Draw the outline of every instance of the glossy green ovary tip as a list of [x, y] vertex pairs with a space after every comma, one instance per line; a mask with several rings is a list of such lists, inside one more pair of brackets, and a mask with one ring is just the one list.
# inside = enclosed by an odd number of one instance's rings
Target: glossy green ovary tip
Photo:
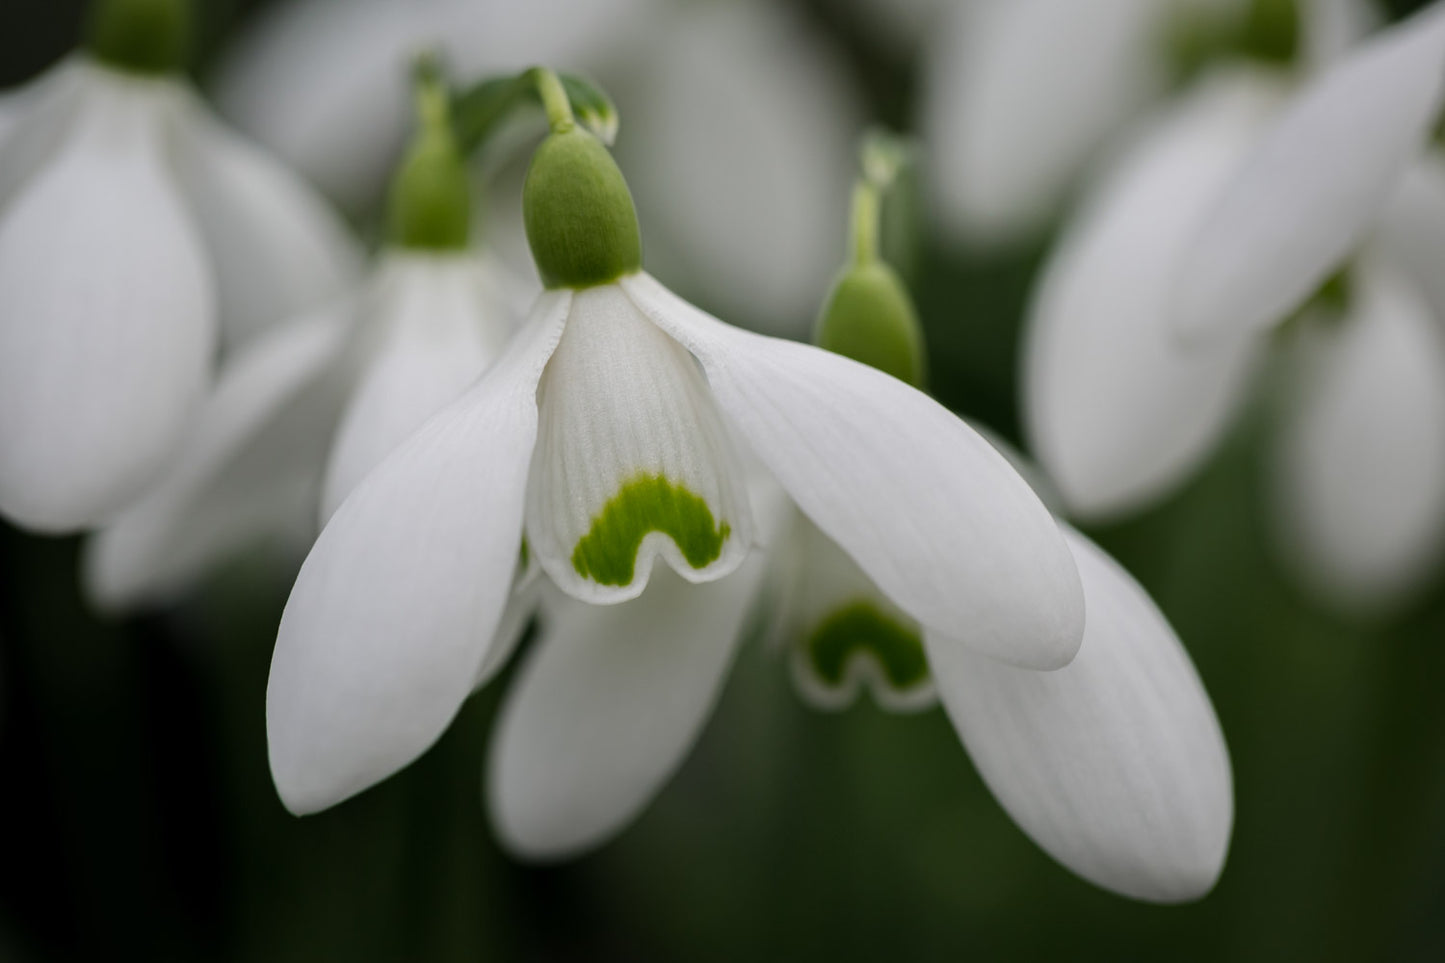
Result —
[[623, 586], [633, 582], [637, 552], [646, 535], [655, 531], [664, 533], [671, 539], [694, 569], [701, 569], [718, 558], [730, 533], [727, 522], [717, 523], [706, 502], [700, 497], [656, 474], [641, 474], [627, 481], [594, 518], [587, 534], [579, 540], [572, 555], [572, 564], [578, 574], [604, 585]]
[[865, 599], [849, 603], [829, 614], [805, 641], [805, 651], [816, 674], [830, 686], [842, 685], [849, 662], [855, 653], [869, 653], [876, 660], [889, 684], [896, 690], [907, 690], [925, 681], [930, 673], [919, 632], [879, 608], [874, 602]]

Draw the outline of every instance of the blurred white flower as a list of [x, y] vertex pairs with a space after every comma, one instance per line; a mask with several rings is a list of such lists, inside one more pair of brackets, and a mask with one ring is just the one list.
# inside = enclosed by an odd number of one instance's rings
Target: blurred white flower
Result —
[[[523, 531], [529, 556], [563, 592], [584, 603], [603, 604], [642, 598], [658, 556], [686, 582], [725, 585], [753, 547], [755, 527], [739, 444], [746, 445], [809, 517], [849, 552], [909, 617], [929, 626], [971, 625], [969, 645], [1020, 665], [1057, 668], [1073, 657], [1083, 619], [1076, 572], [1052, 518], [1004, 460], [960, 420], [888, 375], [816, 348], [749, 334], [704, 315], [641, 272], [602, 286], [546, 291], [524, 330], [483, 380], [385, 460], [338, 509], [303, 567], [280, 627], [267, 701], [272, 767], [282, 799], [294, 812], [314, 812], [361, 790], [409, 762], [441, 733], [474, 685], [510, 592]], [[559, 826], [538, 803], [501, 785], [493, 799], [531, 801], [499, 818], [514, 849], [541, 854], [578, 848], [598, 840], [553, 837]], [[693, 692], [728, 664], [705, 645], [658, 648], [693, 676]], [[629, 765], [616, 774], [627, 786], [598, 801], [633, 813], [656, 786], [656, 772]], [[661, 684], [650, 691], [701, 718], [707, 705]], [[500, 767], [528, 779], [548, 758]], [[517, 717], [551, 725], [548, 714], [516, 710]], [[670, 612], [672, 602], [632, 603], [642, 619], [653, 603]], [[587, 824], [615, 828], [616, 814], [602, 814]]]
[[[217, 99], [234, 120], [343, 203], [359, 209], [374, 201], [403, 136], [405, 112], [403, 77], [406, 63], [419, 48], [440, 48], [458, 78], [510, 71], [536, 62], [557, 63], [597, 78], [625, 107], [618, 150], [636, 177], [637, 203], [650, 227], [646, 242], [657, 273], [713, 307], [773, 333], [802, 336], [812, 320], [813, 300], [833, 264], [849, 180], [848, 151], [862, 114], [845, 71], [803, 21], [763, 0], [709, 4], [674, 4], [651, 0], [551, 0], [521, 4], [462, 0], [292, 0], [269, 13], [236, 49], [218, 79]], [[499, 190], [489, 217], [493, 248], [522, 250], [520, 213]]]
[[954, 6], [935, 32], [928, 60], [921, 127], [926, 136], [944, 226], [961, 239], [984, 244], [1010, 243], [1039, 232], [1108, 142], [1169, 91], [1184, 54], [1239, 55], [1226, 44], [1218, 52], [1210, 48], [1251, 16], [1265, 18], [1299, 12], [1299, 60], [1309, 65], [1330, 61], [1366, 30], [1372, 19], [1362, 0], [1093, 0], [969, 0]]
[[[1416, 164], [1445, 84], [1445, 8], [1437, 7], [1371, 41], [1281, 104], [1279, 92], [1247, 101], [1201, 90], [1193, 112], [1167, 118], [1123, 157], [1047, 268], [1030, 321], [1025, 366], [1026, 413], [1033, 445], [1076, 514], [1098, 517], [1134, 511], [1171, 492], [1207, 457], [1251, 389], [1256, 362], [1270, 346], [1265, 329], [1299, 313], [1297, 336], [1287, 341], [1289, 372], [1272, 477], [1281, 552], [1300, 576], [1330, 604], [1361, 612], [1380, 611], [1402, 600], [1427, 577], [1445, 546], [1445, 350], [1437, 266], [1445, 256], [1445, 186], [1437, 160]], [[1334, 270], [1343, 282], [1301, 315], [1300, 304]]]
[[334, 295], [354, 276], [359, 260], [351, 238], [329, 210], [287, 171], [219, 125], [178, 75], [127, 72], [76, 54], [8, 100], [6, 133], [0, 134], [0, 512], [27, 528], [59, 534], [99, 524], [137, 494], [174, 450], [208, 388], [218, 332], [228, 347], [238, 345], [273, 322]]
[[201, 408], [179, 453], [156, 484], [91, 539], [85, 561], [86, 589], [97, 606], [115, 611], [160, 601], [188, 587], [220, 563], [248, 547], [271, 540], [297, 555], [307, 550], [318, 528], [360, 478], [425, 420], [461, 394], [497, 357], [519, 314], [509, 280], [477, 254], [395, 249], [385, 252], [367, 283], [326, 307], [277, 327], [235, 354], [221, 371], [216, 389]]

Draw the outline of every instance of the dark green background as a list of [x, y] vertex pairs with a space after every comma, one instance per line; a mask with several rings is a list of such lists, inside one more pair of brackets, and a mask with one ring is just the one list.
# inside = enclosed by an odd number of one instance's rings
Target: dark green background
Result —
[[[76, 543], [0, 533], [0, 959], [412, 960], [511, 959], [1038, 959], [1439, 960], [1445, 947], [1445, 584], [1387, 624], [1339, 622], [1296, 592], [1276, 567], [1262, 528], [1258, 468], [1265, 416], [1261, 406], [1199, 480], [1163, 507], [1126, 525], [1092, 533], [1144, 582], [1183, 636], [1214, 699], [1234, 757], [1237, 821], [1229, 863], [1217, 891], [1193, 906], [1162, 908], [1125, 901], [1077, 880], [1031, 844], [986, 793], [941, 712], [897, 719], [864, 705], [839, 717], [816, 715], [796, 702], [781, 665], [755, 645], [746, 650], [713, 724], [679, 776], [633, 829], [592, 857], [553, 869], [520, 866], [498, 852], [480, 805], [481, 760], [500, 684], [469, 703], [440, 745], [400, 775], [325, 814], [297, 821], [279, 806], [266, 769], [263, 710], [269, 652], [287, 581], [242, 563], [209, 584], [203, 603], [123, 624], [90, 617], [75, 589]], [[1016, 437], [1014, 383], [1017, 319], [1043, 248], [972, 262], [925, 243], [915, 286], [931, 346], [932, 385], [943, 401]], [[876, 44], [845, 3], [800, 0], [855, 67], [876, 119], [898, 125], [910, 115], [915, 66]], [[28, 78], [74, 43], [79, 5], [41, 0], [0, 0], [0, 84]], [[205, 4], [203, 61], [248, 14], [250, 3]]]

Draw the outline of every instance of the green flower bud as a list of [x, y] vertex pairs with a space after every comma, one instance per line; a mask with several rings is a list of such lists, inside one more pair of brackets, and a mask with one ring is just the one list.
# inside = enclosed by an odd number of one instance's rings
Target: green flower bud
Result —
[[445, 251], [466, 249], [470, 240], [471, 192], [465, 163], [452, 130], [444, 98], [424, 92], [421, 96], [420, 126], [409, 150], [391, 184], [389, 202], [389, 227], [392, 244], [403, 248]]
[[835, 283], [817, 323], [814, 340], [818, 346], [879, 369], [915, 387], [923, 387], [926, 367], [923, 336], [912, 302], [900, 278], [885, 262], [874, 260], [848, 267]]
[[98, 60], [116, 69], [145, 74], [165, 74], [177, 72], [185, 65], [191, 41], [192, 11], [189, 0], [97, 0], [90, 9], [86, 43], [87, 50]]
[[641, 238], [634, 206], [626, 183], [612, 156], [596, 137], [579, 127], [571, 126], [551, 133], [535, 151], [524, 184], [523, 208], [526, 233], [540, 277], [547, 288], [582, 288], [609, 283], [641, 268]]

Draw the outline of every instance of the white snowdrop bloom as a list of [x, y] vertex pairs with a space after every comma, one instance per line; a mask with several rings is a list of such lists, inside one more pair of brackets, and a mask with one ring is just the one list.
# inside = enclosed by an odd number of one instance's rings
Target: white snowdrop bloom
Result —
[[116, 610], [159, 601], [189, 586], [218, 563], [259, 541], [272, 540], [299, 554], [311, 545], [320, 518], [324, 521], [361, 477], [433, 414], [458, 397], [495, 360], [521, 313], [509, 280], [489, 260], [467, 249], [469, 204], [464, 169], [448, 133], [424, 127], [393, 191], [392, 238], [368, 280], [323, 308], [276, 327], [231, 356], [180, 450], [158, 482], [93, 538], [86, 559], [87, 590], [98, 606]]
[[1063, 865], [1095, 884], [1137, 899], [1166, 903], [1200, 898], [1212, 888], [1223, 867], [1233, 821], [1232, 774], [1223, 734], [1205, 689], [1178, 637], [1143, 589], [1108, 555], [1073, 529], [1063, 529], [1082, 579], [1086, 617], [1084, 639], [1073, 663], [1051, 672], [1015, 667], [969, 649], [966, 626], [947, 631], [924, 628], [900, 611], [842, 550], [800, 515], [781, 551], [792, 551], [778, 624], [796, 686], [806, 702], [833, 711], [850, 706], [864, 689], [887, 711], [914, 712], [941, 702], [993, 794], [1029, 836]]
[[127, 62], [132, 52], [104, 28], [126, 19], [128, 0], [111, 0], [100, 8], [119, 10], [93, 34], [90, 51], [65, 60], [23, 92], [0, 149], [0, 514], [29, 529], [60, 534], [96, 525], [137, 495], [175, 448], [208, 388], [219, 333], [232, 346], [289, 313], [319, 304], [350, 282], [358, 262], [352, 241], [328, 209], [284, 169], [219, 125], [169, 62]]
[[[1436, 313], [1411, 278], [1386, 264], [1366, 263], [1353, 272], [1352, 298], [1339, 317], [1323, 318], [1299, 334], [1295, 364], [1296, 393], [1286, 401], [1273, 468], [1274, 519], [1281, 551], [1309, 588], [1338, 607], [1366, 614], [1383, 611], [1402, 600], [1434, 573], [1445, 545], [1445, 317]], [[1445, 256], [1445, 247], [1435, 247], [1437, 256]]]
[[[641, 243], [629, 191], [605, 147], [573, 123], [555, 77], [541, 75], [553, 131], [532, 159], [524, 207], [534, 256], [546, 287], [525, 326], [484, 378], [388, 456], [341, 504], [303, 565], [279, 628], [266, 703], [272, 772], [283, 802], [298, 814], [322, 809], [371, 785], [411, 761], [441, 734], [478, 680], [498, 664], [489, 651], [512, 590], [520, 547], [554, 588], [584, 606], [618, 605], [612, 628], [589, 643], [540, 650], [509, 707], [506, 742], [495, 758], [491, 793], [506, 840], [526, 853], [573, 851], [615, 827], [655, 790], [698, 717], [728, 662], [708, 639], [729, 635], [713, 624], [686, 625], [688, 602], [668, 600], [668, 587], [733, 593], [760, 536], [745, 465], [754, 457], [805, 514], [844, 549], [902, 611], [923, 626], [968, 626], [966, 645], [1012, 663], [1054, 669], [1073, 658], [1083, 629], [1083, 598], [1072, 556], [1051, 517], [1006, 461], [964, 423], [920, 393], [883, 373], [820, 349], [744, 332], [699, 311], [641, 271]], [[591, 800], [577, 792], [532, 821], [526, 802], [572, 782], [548, 772], [570, 759], [614, 780]], [[609, 766], [584, 731], [596, 720], [600, 736], [622, 737], [665, 718]], [[611, 718], [553, 711], [594, 682]], [[639, 637], [623, 606], [642, 624], [687, 638]], [[550, 755], [560, 739], [572, 755]], [[549, 708], [528, 707], [528, 692]]]
[[1335, 57], [1370, 25], [1368, 7], [1359, 0], [1093, 0], [971, 0], [956, 5], [935, 31], [928, 60], [922, 121], [945, 226], [962, 239], [983, 244], [1011, 243], [1038, 232], [1107, 143], [1133, 119], [1168, 92], [1176, 76], [1197, 69], [1192, 61], [1216, 61], [1240, 54], [1273, 62], [1295, 60], [1317, 64]]
[[1199, 341], [1228, 332], [1258, 331], [1281, 322], [1332, 274], [1367, 236], [1413, 162], [1420, 157], [1445, 99], [1445, 4], [1435, 3], [1409, 20], [1381, 33], [1303, 88], [1231, 180], [1217, 192], [1211, 213], [1180, 258], [1171, 320], [1185, 337]]
[[1131, 511], [1171, 491], [1206, 457], [1237, 411], [1261, 348], [1253, 339], [1227, 339], [1187, 353], [1179, 348], [1163, 320], [1168, 309], [1173, 264], [1205, 214], [1215, 187], [1226, 182], [1283, 100], [1286, 89], [1273, 73], [1245, 67], [1205, 77], [1189, 95], [1143, 127], [1085, 200], [1042, 272], [1026, 321], [1022, 373], [1024, 419], [1031, 449], [1062, 494], [1071, 514], [1096, 519]]
[[[1170, 323], [1197, 256], [1242, 183], [1249, 184], [1313, 94], [1372, 61], [1371, 50], [1400, 49], [1396, 33], [1383, 35], [1291, 102], [1283, 87], [1256, 74], [1216, 78], [1134, 142], [1100, 185], [1045, 270], [1028, 323], [1024, 366], [1025, 413], [1031, 444], [1074, 514], [1095, 519], [1133, 512], [1173, 492], [1207, 458], [1251, 392], [1259, 362], [1273, 345], [1256, 323], [1236, 323], [1252, 306], [1239, 301], [1212, 337], [1183, 339]], [[1280, 553], [1327, 604], [1356, 611], [1381, 610], [1402, 600], [1427, 576], [1441, 551], [1442, 469], [1440, 399], [1445, 393], [1445, 365], [1428, 296], [1445, 248], [1445, 192], [1434, 166], [1420, 163], [1408, 178], [1394, 180], [1399, 199], [1373, 210], [1373, 256], [1356, 258], [1315, 307], [1300, 316], [1297, 361], [1272, 463]], [[1282, 271], [1257, 277], [1273, 285], [1304, 264], [1287, 245], [1308, 246], [1340, 226], [1312, 218], [1322, 210], [1311, 208], [1305, 229], [1274, 235], [1277, 248], [1266, 250], [1240, 234], [1239, 245]], [[1348, 152], [1364, 115], [1393, 113], [1379, 106], [1360, 109], [1350, 127], [1309, 148], [1323, 170], [1335, 151]], [[1217, 293], [1242, 291], [1247, 282], [1216, 277]], [[1267, 295], [1282, 312], [1295, 309], [1275, 290]], [[1294, 192], [1282, 179], [1269, 194], [1271, 200]], [[1376, 147], [1392, 138], [1383, 134], [1365, 138]], [[1315, 185], [1319, 204], [1332, 189]]]

